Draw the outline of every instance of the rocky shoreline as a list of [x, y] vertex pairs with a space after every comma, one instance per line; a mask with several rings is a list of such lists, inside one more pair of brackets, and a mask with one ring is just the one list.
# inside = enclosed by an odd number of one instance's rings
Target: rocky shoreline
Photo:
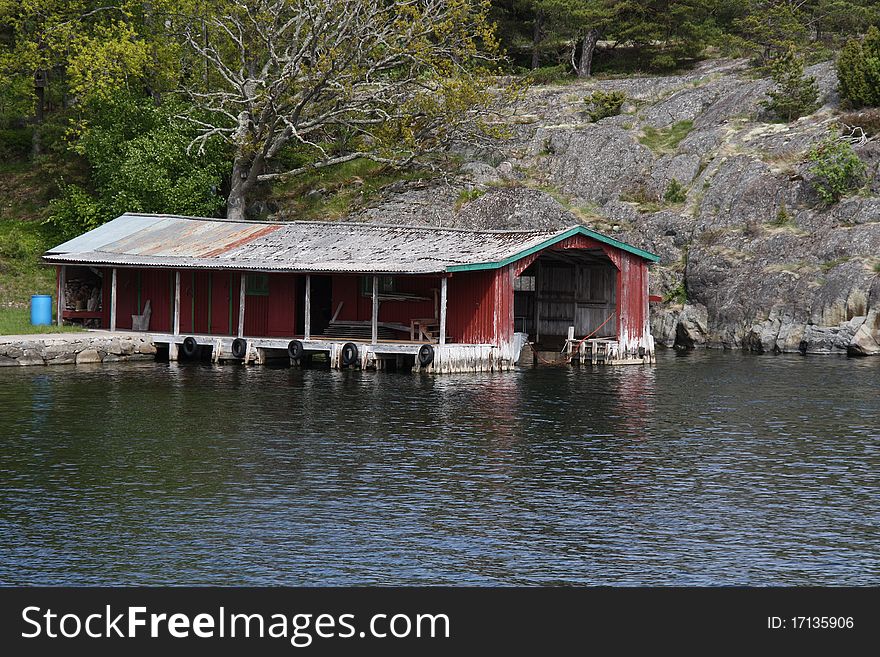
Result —
[[148, 337], [135, 335], [110, 333], [75, 333], [22, 336], [0, 336], [0, 366], [26, 366], [103, 363], [154, 359], [157, 349]]
[[[551, 229], [579, 222], [662, 256], [651, 272], [651, 292], [665, 300], [652, 305], [652, 330], [657, 344], [686, 349], [701, 346], [762, 352], [880, 355], [880, 141], [876, 137], [854, 148], [867, 167], [868, 180], [861, 191], [832, 205], [823, 205], [815, 190], [806, 153], [837, 128], [839, 110], [834, 65], [829, 61], [809, 68], [819, 84], [822, 106], [813, 114], [787, 124], [772, 121], [762, 104], [773, 83], [755, 77], [744, 61], [708, 61], [682, 76], [634, 77], [531, 87], [509, 120], [512, 134], [495, 149], [463, 148], [461, 174], [438, 183], [423, 181], [391, 184], [383, 198], [351, 216], [349, 220], [481, 229]], [[596, 90], [625, 92], [627, 99], [622, 114], [591, 122], [584, 97]], [[676, 199], [666, 198], [673, 178], [682, 190]]]

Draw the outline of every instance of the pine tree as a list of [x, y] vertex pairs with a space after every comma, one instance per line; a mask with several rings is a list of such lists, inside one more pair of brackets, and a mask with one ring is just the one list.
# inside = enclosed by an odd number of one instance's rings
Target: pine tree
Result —
[[863, 40], [850, 39], [843, 48], [837, 61], [837, 69], [840, 95], [850, 106], [857, 108], [868, 106], [880, 106], [880, 30], [872, 26]]
[[771, 64], [771, 76], [776, 85], [776, 89], [768, 93], [770, 99], [763, 104], [779, 118], [788, 122], [810, 113], [818, 107], [817, 99], [819, 92], [815, 77], [804, 77], [804, 61], [797, 56], [794, 46], [790, 44]]

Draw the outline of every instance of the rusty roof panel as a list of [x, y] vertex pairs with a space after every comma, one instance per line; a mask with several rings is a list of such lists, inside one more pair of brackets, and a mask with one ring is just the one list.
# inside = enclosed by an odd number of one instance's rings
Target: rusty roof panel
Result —
[[45, 261], [91, 264], [278, 271], [332, 271], [366, 273], [439, 273], [455, 268], [502, 262], [528, 250], [536, 249], [578, 228], [574, 227], [560, 231], [478, 231], [406, 226], [391, 226], [345, 222], [296, 222], [278, 223], [234, 221], [161, 215], [124, 215], [85, 235], [57, 247], [44, 255]]

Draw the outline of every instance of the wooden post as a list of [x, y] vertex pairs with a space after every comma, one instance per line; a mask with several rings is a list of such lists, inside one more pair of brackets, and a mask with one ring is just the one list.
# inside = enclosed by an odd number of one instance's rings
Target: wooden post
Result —
[[311, 279], [310, 274], [306, 274], [305, 283], [304, 315], [304, 340], [310, 340], [311, 336]]
[[178, 269], [175, 273], [175, 292], [174, 305], [173, 328], [174, 335], [180, 335], [180, 304], [181, 300], [180, 289], [180, 272]]
[[117, 269], [113, 267], [112, 272], [111, 292], [110, 313], [110, 331], [116, 331], [117, 299]]
[[57, 307], [57, 326], [62, 326], [63, 322], [63, 314], [66, 304], [66, 265], [61, 265], [59, 269], [58, 282]]
[[533, 297], [535, 306], [535, 337], [534, 341], [536, 346], [540, 339], [540, 299], [538, 294], [541, 268], [541, 263], [539, 259], [535, 264], [536, 267], [534, 285], [534, 293]]
[[445, 345], [446, 341], [447, 306], [447, 297], [448, 279], [445, 277], [441, 279], [440, 308], [440, 312], [439, 345]]
[[243, 337], [244, 331], [245, 311], [246, 285], [247, 275], [243, 272], [240, 277], [240, 297], [239, 316], [238, 329], [237, 333], [238, 337]]
[[372, 299], [372, 319], [371, 326], [372, 324], [371, 340], [374, 345], [378, 343], [378, 323], [379, 301], [378, 297], [379, 281], [379, 277], [375, 275], [373, 276]]

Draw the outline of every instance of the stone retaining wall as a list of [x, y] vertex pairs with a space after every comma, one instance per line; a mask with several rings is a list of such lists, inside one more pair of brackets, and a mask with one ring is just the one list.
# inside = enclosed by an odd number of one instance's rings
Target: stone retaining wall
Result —
[[95, 363], [153, 359], [157, 349], [148, 336], [110, 334], [96, 335], [85, 333], [38, 336], [0, 336], [0, 366], [17, 366]]

